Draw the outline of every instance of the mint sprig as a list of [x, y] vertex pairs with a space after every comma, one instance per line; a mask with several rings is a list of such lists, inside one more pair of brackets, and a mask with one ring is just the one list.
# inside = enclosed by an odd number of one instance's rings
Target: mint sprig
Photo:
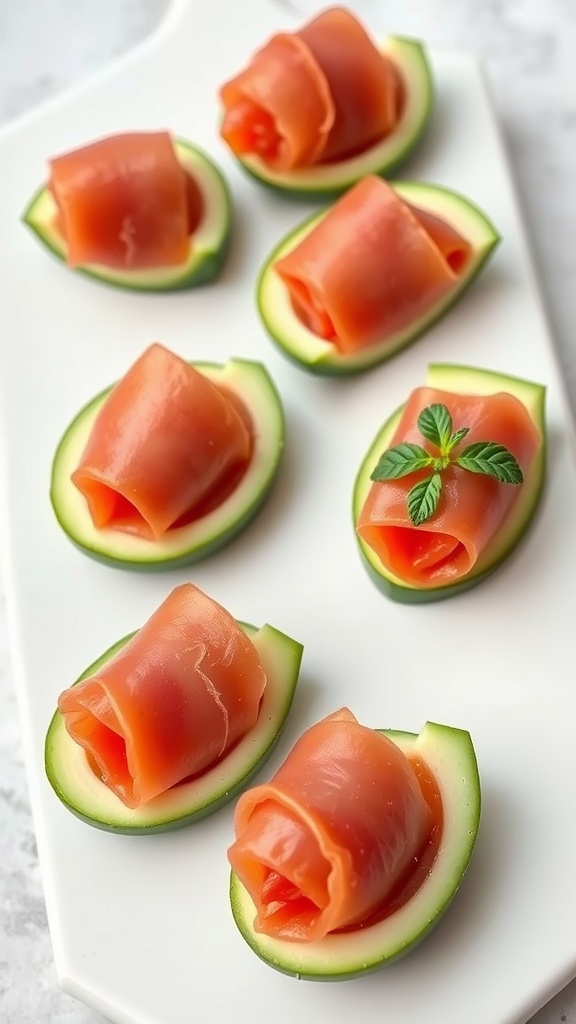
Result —
[[438, 450], [438, 454], [433, 454], [417, 444], [404, 442], [385, 451], [381, 456], [370, 478], [378, 482], [401, 478], [424, 469], [430, 469], [430, 473], [417, 482], [407, 494], [408, 514], [413, 525], [418, 526], [430, 519], [437, 509], [442, 489], [442, 472], [452, 464], [471, 472], [489, 476], [504, 484], [518, 485], [523, 482], [522, 470], [513, 454], [504, 446], [495, 442], [485, 441], [474, 442], [456, 454], [456, 449], [469, 432], [468, 426], [454, 430], [451, 414], [445, 404], [435, 403], [423, 409], [418, 418], [417, 424], [422, 436]]

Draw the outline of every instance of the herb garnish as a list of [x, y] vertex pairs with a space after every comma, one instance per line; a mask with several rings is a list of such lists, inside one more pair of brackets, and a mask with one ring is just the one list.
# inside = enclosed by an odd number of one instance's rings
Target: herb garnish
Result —
[[416, 527], [431, 518], [437, 508], [442, 488], [442, 471], [453, 464], [471, 472], [489, 476], [505, 484], [520, 484], [524, 481], [522, 471], [513, 454], [503, 445], [487, 441], [474, 442], [456, 454], [455, 450], [467, 435], [470, 428], [464, 427], [454, 431], [452, 418], [446, 405], [437, 403], [424, 408], [417, 419], [418, 427], [422, 436], [438, 449], [438, 455], [433, 455], [417, 444], [406, 442], [384, 451], [371, 475], [371, 480], [380, 481], [397, 479], [429, 467], [431, 473], [412, 487], [407, 496], [407, 509], [411, 521]]

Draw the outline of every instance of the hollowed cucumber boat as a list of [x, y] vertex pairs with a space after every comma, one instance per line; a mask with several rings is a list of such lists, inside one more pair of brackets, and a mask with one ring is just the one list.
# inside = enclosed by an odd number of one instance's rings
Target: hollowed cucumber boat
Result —
[[[541, 444], [533, 460], [529, 474], [524, 480], [521, 491], [499, 530], [483, 550], [467, 575], [442, 585], [420, 587], [402, 580], [387, 568], [373, 549], [356, 533], [356, 537], [364, 564], [374, 582], [385, 595], [400, 603], [422, 603], [447, 598], [467, 590], [481, 582], [498, 568], [520, 543], [537, 510], [545, 480], [546, 458], [545, 389], [542, 385], [497, 372], [459, 365], [433, 364], [428, 367], [426, 383], [431, 388], [463, 395], [491, 395], [503, 392], [513, 395], [523, 404], [541, 437]], [[354, 486], [352, 506], [353, 524], [357, 523], [360, 513], [372, 484], [371, 476], [380, 456], [389, 446], [403, 411], [401, 406], [385, 423], [375, 438], [362, 462]]]
[[477, 762], [469, 732], [428, 722], [419, 735], [381, 729], [408, 756], [421, 758], [434, 777], [442, 799], [443, 826], [440, 844], [433, 864], [419, 888], [399, 909], [373, 924], [332, 933], [320, 941], [310, 942], [285, 941], [257, 933], [253, 926], [255, 907], [248, 893], [235, 874], [231, 874], [230, 893], [232, 912], [241, 934], [257, 956], [270, 966], [287, 975], [310, 981], [339, 981], [351, 979], [386, 966], [408, 953], [433, 929], [454, 898], [468, 866], [475, 843], [481, 815], [481, 791]]
[[[146, 804], [134, 809], [128, 808], [101, 780], [91, 768], [83, 748], [68, 735], [62, 715], [57, 711], [52, 718], [45, 741], [45, 769], [50, 785], [66, 808], [87, 823], [100, 829], [123, 834], [143, 834], [166, 831], [187, 825], [212, 813], [229, 801], [243, 788], [273, 750], [290, 710], [298, 678], [303, 649], [302, 645], [269, 625], [260, 628], [240, 623], [257, 650], [267, 681], [256, 724], [222, 760], [199, 776], [175, 786]], [[77, 682], [93, 675], [125, 645], [133, 633], [116, 643], [84, 671]]]
[[50, 497], [58, 522], [71, 541], [86, 554], [108, 564], [133, 570], [160, 570], [174, 568], [193, 562], [214, 552], [234, 538], [257, 514], [271, 490], [279, 468], [284, 444], [284, 416], [281, 401], [272, 379], [263, 365], [247, 360], [233, 359], [224, 365], [193, 363], [195, 367], [213, 381], [235, 393], [245, 405], [253, 424], [254, 449], [246, 471], [232, 492], [213, 510], [185, 525], [170, 529], [159, 540], [151, 540], [112, 529], [95, 527], [84, 497], [72, 482], [71, 475], [78, 464], [96, 418], [110, 390], [106, 389], [87, 404], [68, 427], [58, 446], [52, 466]]
[[260, 273], [257, 286], [257, 304], [261, 319], [270, 337], [285, 356], [303, 369], [313, 373], [327, 375], [345, 375], [366, 371], [392, 357], [415, 341], [457, 303], [485, 265], [500, 240], [500, 236], [485, 214], [466, 197], [448, 189], [432, 183], [398, 181], [389, 183], [401, 199], [426, 212], [442, 219], [459, 233], [471, 245], [471, 253], [452, 288], [422, 316], [401, 330], [352, 353], [341, 352], [334, 342], [324, 340], [307, 328], [295, 310], [287, 287], [273, 267], [276, 262], [296, 248], [330, 211], [330, 207], [312, 216], [283, 239], [268, 257]]
[[356, 155], [346, 159], [285, 172], [274, 171], [255, 155], [248, 155], [237, 158], [241, 167], [251, 176], [263, 184], [290, 198], [301, 200], [324, 200], [337, 197], [366, 174], [376, 174], [390, 179], [405, 164], [422, 139], [431, 117], [434, 98], [433, 79], [425, 48], [420, 41], [392, 35], [381, 44], [380, 49], [394, 64], [404, 84], [404, 103], [401, 115], [393, 131], [383, 139]]
[[[231, 196], [224, 177], [212, 159], [199, 148], [184, 140], [175, 140], [174, 146], [177, 157], [184, 170], [192, 175], [202, 194], [204, 209], [200, 224], [190, 237], [189, 254], [185, 263], [175, 266], [132, 270], [117, 269], [98, 264], [83, 265], [74, 269], [78, 272], [112, 286], [142, 292], [156, 292], [182, 290], [206, 283], [219, 275], [228, 251], [233, 221]], [[22, 216], [22, 220], [55, 258], [65, 263], [67, 256], [66, 240], [58, 229], [57, 218], [58, 210], [51, 192], [45, 183], [34, 195]]]

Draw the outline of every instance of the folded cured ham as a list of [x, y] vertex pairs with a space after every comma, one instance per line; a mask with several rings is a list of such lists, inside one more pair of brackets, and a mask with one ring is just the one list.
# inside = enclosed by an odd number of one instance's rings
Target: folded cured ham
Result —
[[416, 323], [454, 288], [471, 252], [470, 243], [443, 220], [404, 201], [389, 184], [379, 177], [370, 175], [363, 179], [346, 193], [293, 249], [274, 263], [273, 268], [288, 289], [294, 310], [306, 327], [323, 339], [331, 341], [343, 353], [353, 353], [385, 339]]
[[116, 655], [91, 676], [61, 693], [57, 704], [71, 738], [85, 749], [90, 762], [103, 781], [128, 807], [138, 807], [191, 776], [202, 772], [220, 759], [255, 725], [267, 679], [256, 648], [231, 615], [221, 606], [189, 582], [175, 588], [147, 622]]
[[254, 55], [246, 68], [222, 86], [220, 96], [225, 110], [220, 134], [236, 155], [255, 154], [274, 170], [288, 170], [341, 160], [361, 152], [390, 133], [397, 123], [402, 104], [402, 84], [394, 64], [378, 50], [354, 15], [344, 8], [334, 7], [323, 12], [294, 33], [277, 33]]
[[[402, 581], [417, 586], [433, 586], [451, 582], [469, 574], [484, 551], [498, 533], [519, 497], [520, 487], [513, 487], [489, 476], [471, 472], [452, 464], [442, 471], [442, 493], [435, 514], [421, 525], [413, 526], [407, 512], [407, 495], [423, 472], [392, 480], [376, 481], [372, 483], [356, 523], [357, 534], [375, 551], [383, 565]], [[454, 430], [469, 426], [465, 445], [489, 441], [505, 446], [515, 457], [526, 481], [543, 439], [526, 408], [514, 395], [504, 392], [487, 395], [454, 394], [431, 387], [421, 387], [412, 392], [389, 445], [393, 447], [406, 442], [428, 447], [418, 428], [418, 417], [424, 408], [435, 403], [444, 404], [452, 416]]]
[[191, 236], [202, 218], [203, 200], [200, 188], [178, 160], [171, 137], [168, 132], [131, 132], [106, 137], [51, 160], [49, 187], [58, 209], [57, 227], [67, 242], [66, 255], [68, 266], [75, 267], [88, 264], [100, 264], [110, 268], [130, 270], [181, 265], [188, 259]]
[[85, 497], [95, 527], [112, 528], [151, 539], [159, 538], [182, 517], [198, 515], [248, 463], [253, 448], [249, 417], [239, 401], [189, 364], [159, 344], [152, 344], [111, 391], [97, 417], [78, 465], [72, 475], [72, 481]]
[[236, 840], [227, 852], [231, 866], [248, 891], [256, 907], [255, 931], [289, 941], [313, 942], [340, 928], [360, 924], [384, 905], [399, 884], [403, 882], [430, 835], [435, 822], [411, 761], [388, 737], [361, 725], [347, 708], [342, 708], [305, 732], [271, 781], [244, 792], [237, 803], [234, 820]]

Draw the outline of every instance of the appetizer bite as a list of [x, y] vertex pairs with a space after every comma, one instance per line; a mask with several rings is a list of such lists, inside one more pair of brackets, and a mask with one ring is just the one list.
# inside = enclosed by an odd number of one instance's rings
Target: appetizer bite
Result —
[[455, 895], [470, 860], [480, 822], [481, 794], [476, 758], [469, 732], [428, 722], [419, 735], [367, 728], [345, 707], [305, 731], [272, 780], [241, 794], [234, 813], [235, 841], [227, 853], [232, 867], [231, 906], [237, 926], [255, 953], [273, 968], [306, 980], [343, 980], [380, 968], [406, 953], [432, 929]]
[[89, 824], [106, 831], [135, 834], [164, 831], [186, 825], [216, 811], [233, 797], [271, 753], [289, 713], [300, 669], [303, 646], [267, 624], [259, 628], [236, 621], [223, 607], [191, 583], [176, 587], [140, 630], [120, 640], [88, 668], [75, 684], [62, 692], [45, 741], [45, 768], [50, 784], [65, 807]]
[[224, 109], [220, 135], [248, 172], [265, 184], [298, 197], [320, 198], [339, 194], [367, 173], [389, 175], [397, 170], [417, 146], [431, 117], [433, 94], [432, 78], [424, 47], [416, 40], [392, 37], [379, 44], [374, 43], [354, 14], [343, 7], [330, 7], [295, 32], [274, 34], [252, 57], [245, 68], [223, 85], [219, 94]]
[[389, 358], [415, 340], [455, 303], [485, 264], [499, 241], [499, 235], [486, 216], [465, 197], [436, 185], [412, 182], [388, 183], [373, 174], [360, 181], [333, 205], [312, 217], [283, 239], [267, 259], [259, 278], [256, 301], [265, 327], [282, 352], [304, 369], [321, 374], [347, 374], [366, 370]]
[[361, 466], [354, 488], [353, 515], [360, 552], [373, 579], [386, 595], [399, 602], [424, 602], [452, 596], [480, 582], [498, 567], [521, 540], [537, 509], [544, 481], [546, 441], [544, 386], [481, 369], [437, 364], [428, 367], [427, 385], [414, 390], [403, 407], [394, 413], [378, 433]]
[[83, 552], [109, 564], [130, 569], [165, 569], [187, 564], [214, 552], [235, 537], [260, 510], [276, 478], [283, 452], [284, 420], [280, 397], [266, 369], [259, 363], [232, 358], [226, 365], [188, 363], [158, 343], [149, 346], [120, 381], [90, 401], [70, 424], [60, 442], [53, 462], [50, 496], [58, 522], [69, 537]]
[[49, 251], [71, 268], [111, 285], [139, 291], [168, 291], [188, 288], [210, 281], [219, 273], [226, 256], [232, 224], [232, 210], [229, 192], [221, 172], [206, 154], [186, 141], [172, 139], [168, 131], [126, 133], [109, 136], [51, 159], [49, 179], [32, 198], [22, 218]]

